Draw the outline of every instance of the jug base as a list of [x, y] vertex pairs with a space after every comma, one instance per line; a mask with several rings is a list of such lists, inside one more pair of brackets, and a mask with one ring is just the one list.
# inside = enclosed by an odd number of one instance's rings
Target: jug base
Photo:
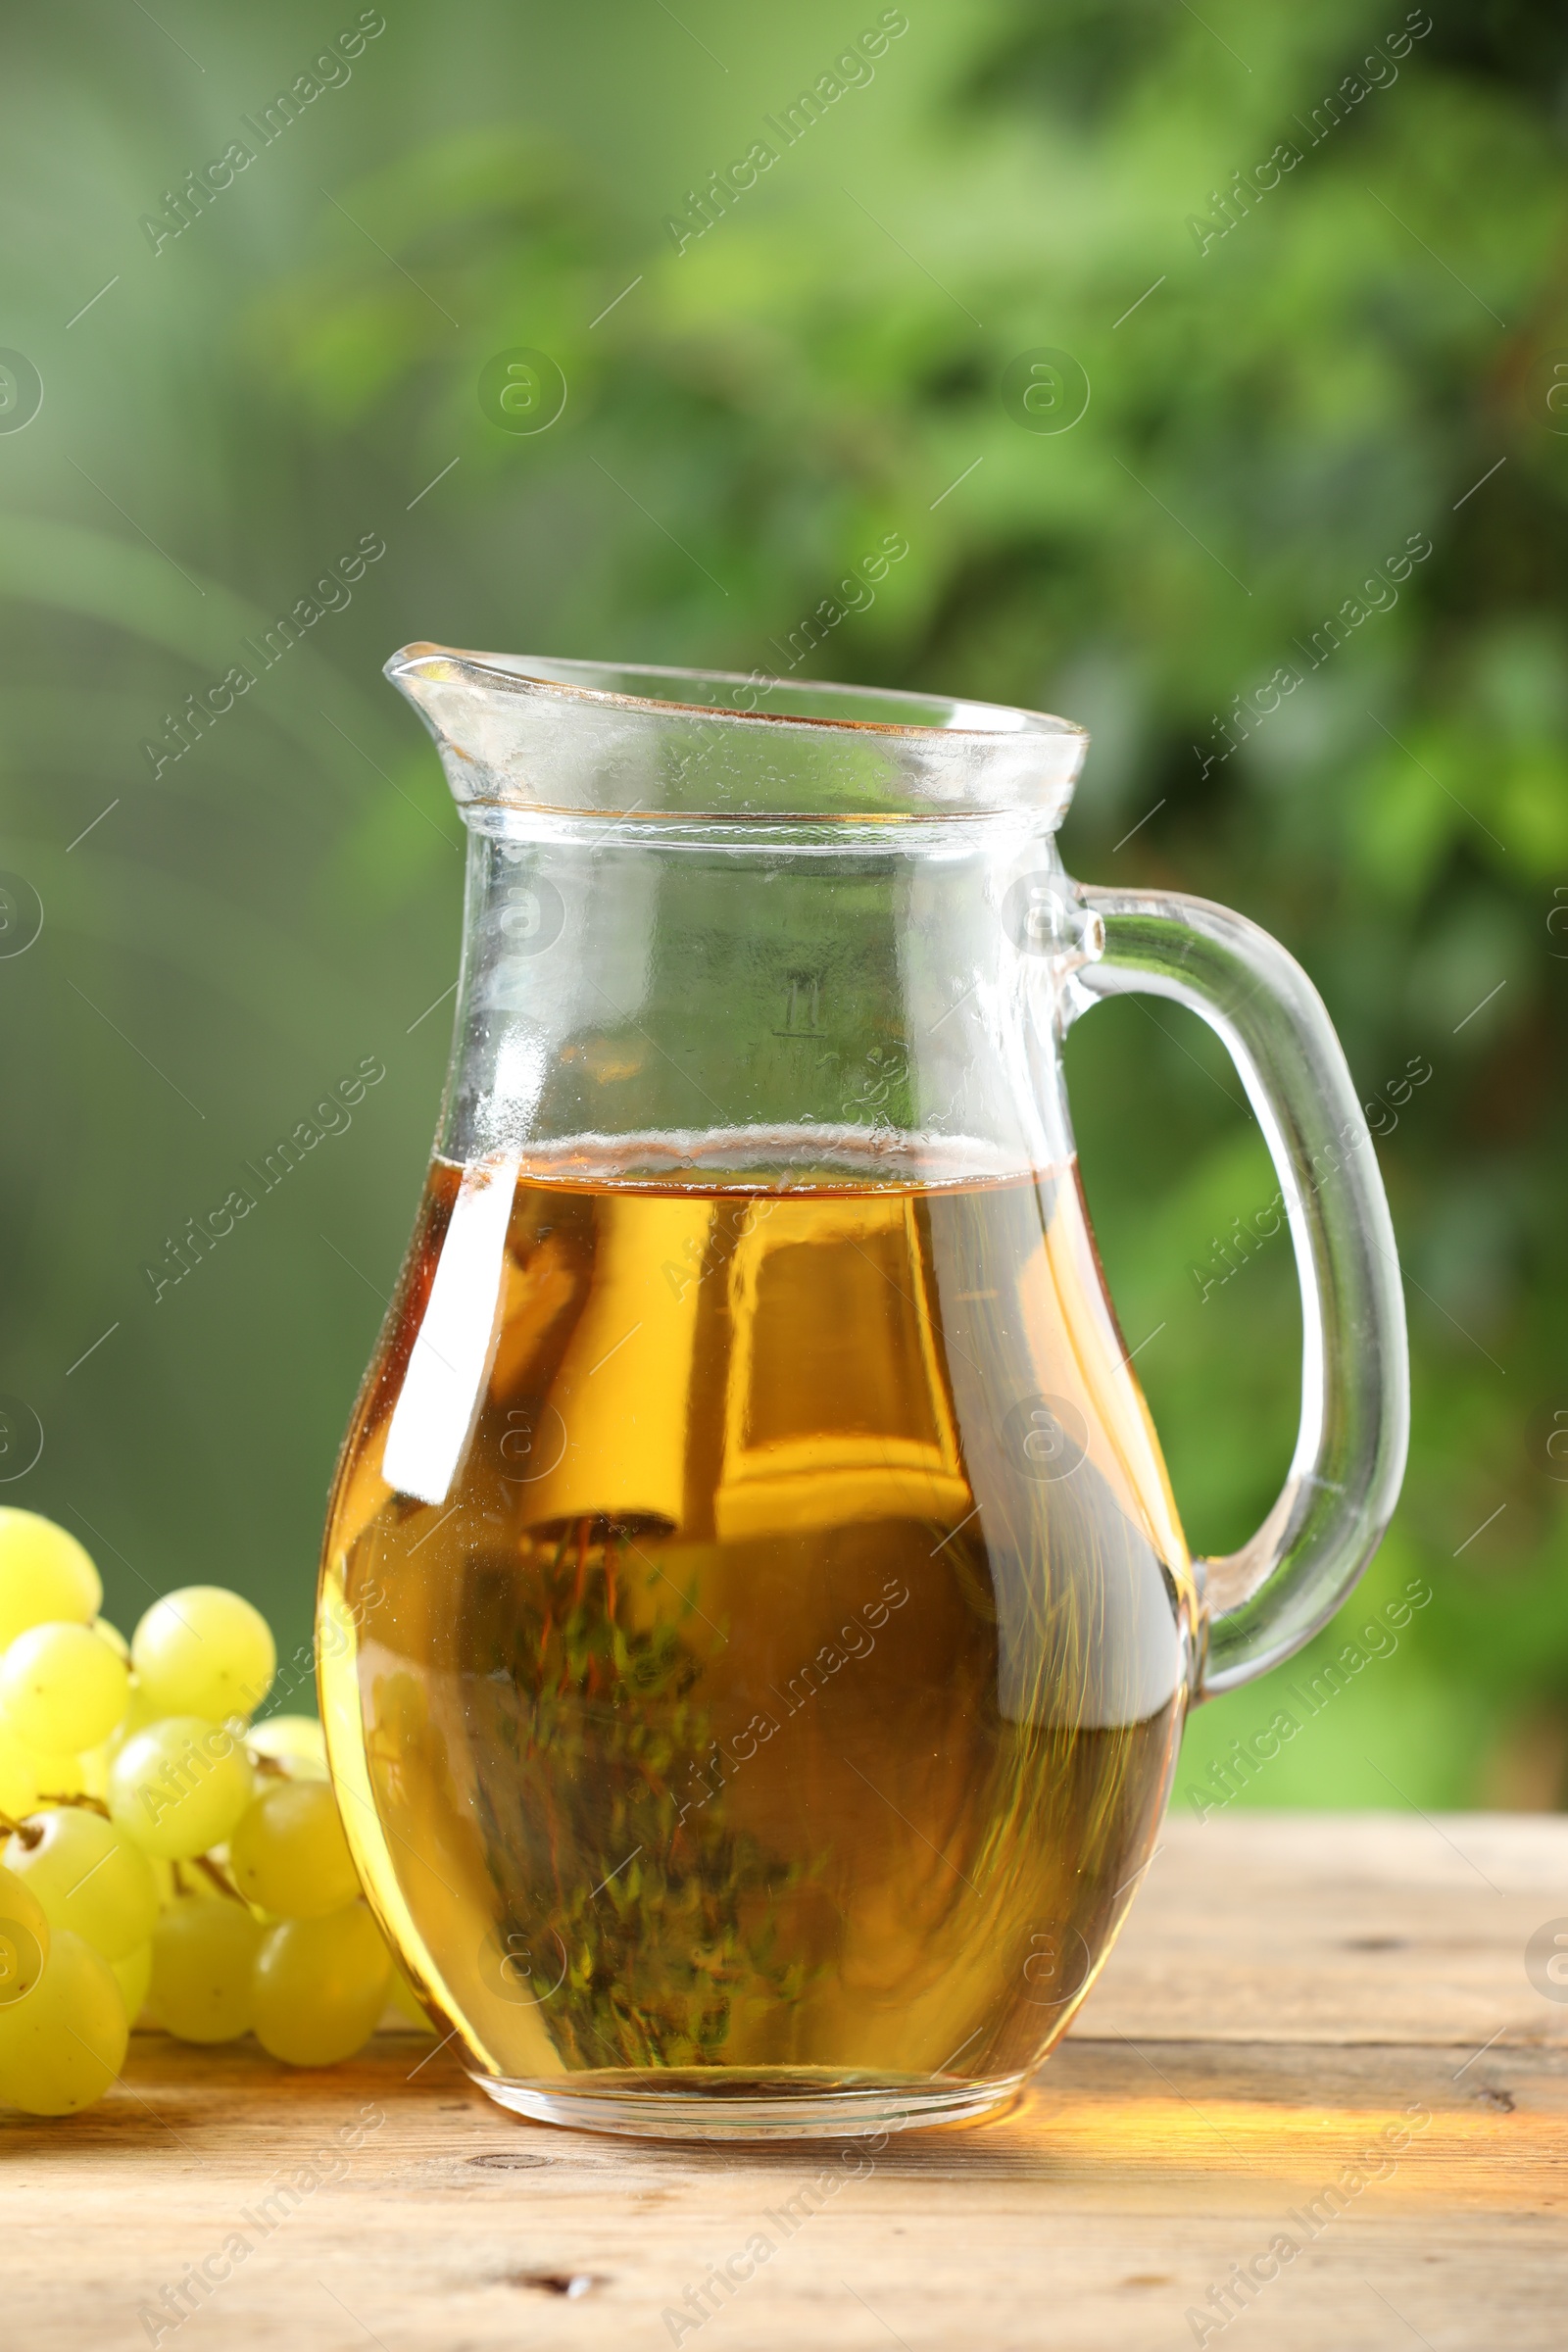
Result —
[[531, 2121], [623, 2135], [713, 2142], [854, 2138], [927, 2128], [992, 2121], [1014, 2106], [1027, 2082], [1023, 2073], [977, 2082], [938, 2077], [886, 2077], [794, 2069], [736, 2071], [714, 2069], [634, 2073], [611, 2072], [528, 2081], [476, 2075], [472, 2078], [496, 2104]]

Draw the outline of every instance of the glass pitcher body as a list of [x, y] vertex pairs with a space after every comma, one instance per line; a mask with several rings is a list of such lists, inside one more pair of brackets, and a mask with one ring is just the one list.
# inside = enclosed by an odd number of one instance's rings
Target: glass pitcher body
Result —
[[[1202, 993], [1217, 1027], [1237, 1023], [1189, 942], [1152, 977], [1143, 931], [1191, 919], [1083, 893], [1062, 873], [1054, 839], [1085, 743], [1064, 721], [851, 690], [503, 661], [413, 647], [391, 668], [432, 725], [469, 830], [468, 898], [452, 1071], [416, 1232], [349, 1432], [329, 1512], [321, 1578], [323, 1717], [350, 1838], [370, 1898], [417, 1986], [497, 2100], [532, 2116], [636, 2132], [742, 2135], [857, 2133], [981, 2115], [1006, 2103], [1060, 2035], [1103, 1961], [1157, 1834], [1187, 1705], [1209, 1678], [1252, 1672], [1313, 1630], [1372, 1549], [1398, 1478], [1403, 1333], [1379, 1269], [1393, 1250], [1369, 1146], [1344, 1141], [1309, 1192], [1298, 1164], [1311, 1138], [1282, 1099], [1336, 1112], [1333, 1033], [1271, 988], [1271, 1057], [1230, 1036], [1283, 1166], [1311, 1297], [1298, 1461], [1274, 1515], [1246, 1553], [1194, 1570], [1088, 1229], [1060, 1079], [1059, 1037], [1107, 981]], [[1359, 1314], [1353, 1348], [1331, 1321]]]

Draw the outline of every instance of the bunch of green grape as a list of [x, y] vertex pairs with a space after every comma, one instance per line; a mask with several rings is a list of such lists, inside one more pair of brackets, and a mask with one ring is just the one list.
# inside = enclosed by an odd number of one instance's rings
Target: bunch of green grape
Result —
[[214, 1587], [188, 1587], [154, 1603], [128, 1642], [99, 1615], [103, 1586], [91, 1557], [68, 1531], [31, 1512], [0, 1507], [0, 2103], [37, 2115], [67, 2115], [96, 2102], [122, 2071], [130, 2027], [144, 2013], [172, 2035], [198, 2043], [227, 2042], [251, 2031], [274, 2058], [309, 2067], [348, 2058], [369, 2037], [390, 1999], [410, 2022], [427, 2026], [362, 1897], [328, 1777], [319, 1723], [296, 1715], [250, 1723], [275, 1679], [275, 1645], [264, 1617], [238, 1594]]

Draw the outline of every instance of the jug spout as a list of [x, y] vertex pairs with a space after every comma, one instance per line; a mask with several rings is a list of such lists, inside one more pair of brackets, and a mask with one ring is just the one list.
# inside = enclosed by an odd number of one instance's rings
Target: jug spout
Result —
[[1063, 817], [1089, 740], [1081, 726], [1046, 714], [916, 694], [778, 679], [769, 673], [704, 672], [467, 652], [417, 642], [395, 655], [385, 673], [418, 710], [438, 746], [451, 789], [461, 808], [662, 817], [892, 821], [1025, 811], [1036, 829], [1052, 829]]

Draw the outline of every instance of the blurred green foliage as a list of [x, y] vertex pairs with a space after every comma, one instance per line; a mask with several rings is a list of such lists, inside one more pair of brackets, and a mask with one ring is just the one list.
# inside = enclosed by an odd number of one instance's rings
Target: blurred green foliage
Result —
[[[1307, 1671], [1414, 1579], [1435, 1597], [1254, 1780], [1244, 1802], [1559, 1803], [1568, 1778], [1568, 1458], [1562, 1195], [1568, 878], [1567, 427], [1550, 402], [1564, 320], [1565, 19], [1542, 0], [1485, 0], [1432, 23], [1389, 0], [1288, 10], [1230, 0], [921, 0], [881, 53], [700, 237], [691, 199], [882, 14], [611, 0], [574, 12], [482, 1], [400, 7], [268, 144], [244, 129], [357, 16], [301, 6], [92, 11], [71, 1], [11, 24], [3, 115], [3, 342], [40, 371], [42, 411], [0, 438], [4, 865], [39, 894], [42, 936], [1, 966], [5, 1316], [0, 1381], [42, 1419], [42, 1460], [3, 1495], [60, 1514], [94, 1544], [122, 1619], [171, 1584], [231, 1580], [305, 1637], [320, 1510], [337, 1441], [410, 1226], [441, 1077], [460, 914], [459, 830], [428, 749], [376, 671], [405, 639], [751, 668], [891, 529], [912, 550], [821, 651], [820, 671], [1060, 709], [1097, 736], [1063, 848], [1085, 879], [1157, 882], [1228, 901], [1277, 932], [1314, 974], [1369, 1101], [1418, 1057], [1433, 1068], [1380, 1145], [1409, 1280], [1416, 1427], [1406, 1498], [1378, 1566]], [[1087, 1180], [1113, 1286], [1198, 1549], [1237, 1544], [1273, 1497], [1294, 1432], [1299, 1328], [1287, 1243], [1215, 1255], [1274, 1191], [1233, 1075], [1204, 1031], [1168, 1007], [1122, 1003], [1074, 1032], [1068, 1064]], [[367, 1054], [389, 1073], [246, 1223], [155, 1305], [140, 1268]], [[368, 532], [387, 553], [184, 757], [156, 768], [142, 746]], [[514, 345], [544, 349], [566, 376], [565, 414], [536, 437], [500, 431], [475, 398], [484, 363]], [[1043, 346], [1071, 353], [1093, 392], [1070, 431], [1025, 431], [998, 390], [1007, 362]], [[1188, 1783], [1275, 1713], [1268, 1684], [1202, 1710], [1189, 1734]], [[1433, 551], [1321, 660], [1312, 637], [1413, 534]], [[174, 236], [167, 196], [238, 137], [255, 158]], [[1302, 680], [1224, 757], [1219, 722], [1286, 664]]]

